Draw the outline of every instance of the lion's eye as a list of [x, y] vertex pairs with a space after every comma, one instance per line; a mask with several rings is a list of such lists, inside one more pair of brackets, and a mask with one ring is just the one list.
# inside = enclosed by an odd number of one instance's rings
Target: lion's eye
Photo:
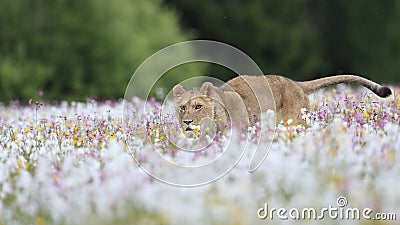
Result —
[[186, 106], [182, 105], [181, 107], [180, 105], [180, 110], [182, 111], [186, 110]]
[[195, 106], [195, 110], [199, 110], [202, 109], [203, 105], [198, 104], [198, 105]]

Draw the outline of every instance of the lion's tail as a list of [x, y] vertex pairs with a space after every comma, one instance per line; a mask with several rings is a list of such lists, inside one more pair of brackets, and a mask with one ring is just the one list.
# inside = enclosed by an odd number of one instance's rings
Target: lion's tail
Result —
[[374, 82], [359, 76], [353, 75], [336, 75], [331, 77], [322, 78], [310, 81], [302, 82], [297, 82], [302, 88], [306, 94], [311, 94], [318, 90], [332, 85], [336, 85], [342, 83], [350, 84], [361, 85], [369, 89], [376, 94], [381, 97], [385, 98], [391, 95], [393, 93], [389, 87], [380, 85]]

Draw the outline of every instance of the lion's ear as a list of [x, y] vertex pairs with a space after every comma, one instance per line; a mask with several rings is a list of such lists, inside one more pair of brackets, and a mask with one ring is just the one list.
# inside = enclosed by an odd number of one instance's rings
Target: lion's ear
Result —
[[178, 84], [175, 86], [174, 85], [173, 91], [173, 95], [176, 97], [178, 97], [184, 94], [186, 91], [183, 87], [182, 85]]
[[209, 82], [204, 82], [201, 87], [200, 90], [201, 93], [205, 95], [209, 95], [209, 93], [210, 93], [213, 86], [213, 84]]

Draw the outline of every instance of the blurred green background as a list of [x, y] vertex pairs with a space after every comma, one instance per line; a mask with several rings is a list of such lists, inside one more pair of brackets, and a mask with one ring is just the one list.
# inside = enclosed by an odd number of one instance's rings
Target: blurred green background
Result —
[[[89, 97], [95, 97], [101, 99], [122, 98], [127, 84], [136, 68], [148, 57], [157, 51], [169, 45], [186, 40], [199, 39], [209, 39], [224, 42], [240, 49], [252, 57], [266, 74], [281, 74], [296, 80], [306, 80], [338, 73], [356, 73], [382, 83], [400, 84], [400, 1], [393, 0], [368, 1], [356, 0], [352, 1], [344, 0], [329, 1], [307, 0], [251, 0], [247, 1], [231, 0], [212, 1], [208, 0], [65, 0], [1, 0], [0, 5], [0, 102], [7, 102], [14, 99], [26, 100], [32, 98], [42, 98], [48, 100], [84, 100]], [[215, 66], [195, 65], [173, 71], [180, 76], [160, 81], [158, 85], [169, 89], [181, 79], [191, 75], [212, 74], [225, 81], [236, 75], [229, 71]]]

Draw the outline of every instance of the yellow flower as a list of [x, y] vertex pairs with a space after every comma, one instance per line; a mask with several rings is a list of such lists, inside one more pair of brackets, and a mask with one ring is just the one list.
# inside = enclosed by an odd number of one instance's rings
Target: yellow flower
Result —
[[18, 168], [22, 167], [21, 166], [21, 162], [18, 158], [16, 161]]
[[388, 149], [386, 153], [385, 157], [388, 163], [392, 164], [393, 163], [396, 161], [396, 152], [392, 149]]
[[35, 224], [36, 225], [46, 225], [46, 223], [45, 219], [41, 218], [43, 217], [38, 217], [37, 219], [36, 217]]
[[198, 136], [201, 132], [200, 129], [193, 129], [193, 133], [194, 131]]

